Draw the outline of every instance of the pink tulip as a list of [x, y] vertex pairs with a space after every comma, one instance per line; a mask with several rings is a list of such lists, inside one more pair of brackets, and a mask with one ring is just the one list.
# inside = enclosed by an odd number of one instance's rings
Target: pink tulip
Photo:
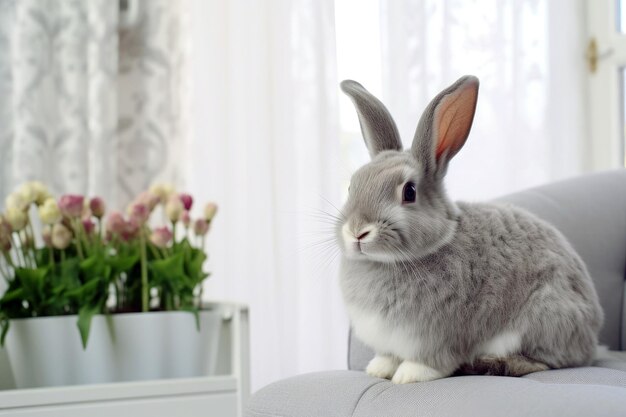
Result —
[[85, 232], [88, 235], [92, 234], [95, 228], [95, 224], [91, 219], [87, 218], [82, 220], [82, 225]]
[[129, 220], [131, 221], [126, 221], [124, 225], [123, 231], [121, 232], [120, 237], [125, 241], [129, 241], [136, 238], [138, 236], [141, 225], [134, 219]]
[[194, 224], [194, 233], [198, 236], [203, 236], [207, 233], [209, 228], [209, 224], [206, 220], [201, 218], [202, 219], [197, 219]]
[[89, 207], [93, 215], [94, 216], [99, 219], [103, 217], [105, 213], [105, 204], [103, 200], [99, 197], [95, 197], [91, 199], [89, 203]]
[[185, 193], [181, 193], [180, 195], [179, 193], [179, 198], [183, 205], [185, 210], [190, 211], [193, 204], [193, 199], [191, 195]]
[[64, 216], [71, 218], [76, 218], [80, 217], [83, 211], [84, 197], [79, 195], [73, 195], [67, 194], [62, 196], [59, 200], [58, 205], [61, 212]]
[[137, 203], [145, 205], [149, 210], [149, 211], [153, 211], [156, 206], [160, 201], [159, 197], [147, 191], [143, 192], [137, 196], [134, 202]]
[[146, 205], [141, 203], [136, 203], [131, 206], [130, 212], [130, 218], [135, 221], [138, 225], [142, 225], [146, 223], [150, 215], [150, 211]]
[[151, 233], [150, 240], [156, 247], [165, 248], [172, 239], [173, 235], [169, 228], [165, 227], [157, 228]]
[[113, 211], [108, 217], [106, 225], [106, 229], [109, 233], [120, 235], [124, 230], [126, 221], [121, 213], [117, 211]]
[[191, 222], [191, 219], [189, 211], [185, 210], [182, 214], [180, 219], [186, 229], [188, 229]]

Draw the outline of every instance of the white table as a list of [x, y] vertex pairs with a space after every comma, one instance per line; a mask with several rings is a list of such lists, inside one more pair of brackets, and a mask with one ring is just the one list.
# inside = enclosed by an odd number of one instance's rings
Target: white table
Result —
[[199, 416], [232, 417], [241, 416], [243, 407], [249, 396], [249, 334], [248, 311], [246, 307], [239, 304], [229, 303], [207, 303], [207, 305], [218, 309], [222, 314], [224, 322], [222, 328], [216, 374], [194, 378], [161, 380], [29, 389], [8, 389], [0, 390], [0, 417], [103, 417], [107, 416], [124, 417], [194, 417]]

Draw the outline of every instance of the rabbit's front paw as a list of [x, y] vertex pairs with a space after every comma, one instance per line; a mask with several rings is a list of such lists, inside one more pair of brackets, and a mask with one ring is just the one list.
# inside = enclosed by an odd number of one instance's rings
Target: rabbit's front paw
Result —
[[403, 384], [415, 382], [424, 382], [439, 379], [448, 375], [421, 363], [410, 361], [403, 361], [398, 368], [392, 378], [392, 382], [396, 384]]
[[371, 376], [379, 378], [389, 379], [393, 376], [397, 369], [399, 365], [399, 361], [395, 358], [388, 356], [382, 356], [376, 355], [369, 363], [366, 369], [366, 373]]

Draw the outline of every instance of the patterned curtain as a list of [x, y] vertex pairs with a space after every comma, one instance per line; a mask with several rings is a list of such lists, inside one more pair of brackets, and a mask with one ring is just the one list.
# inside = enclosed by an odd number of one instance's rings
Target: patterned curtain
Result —
[[185, 88], [182, 84], [185, 50], [184, 1], [154, 0], [131, 0], [123, 3], [128, 8], [120, 11], [118, 0], [0, 0], [0, 195], [2, 199], [19, 183], [29, 180], [43, 180], [56, 194], [71, 192], [103, 196], [112, 206], [123, 208], [132, 197], [156, 180], [180, 181], [175, 162], [185, 135], [182, 118]]

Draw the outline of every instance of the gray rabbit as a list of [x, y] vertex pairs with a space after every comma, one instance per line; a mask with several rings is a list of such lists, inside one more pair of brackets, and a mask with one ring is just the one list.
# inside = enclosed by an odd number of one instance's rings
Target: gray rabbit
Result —
[[594, 287], [584, 264], [568, 242], [555, 228], [527, 212], [515, 207], [495, 204], [453, 203], [445, 192], [443, 182], [449, 160], [461, 149], [468, 136], [475, 112], [479, 83], [476, 77], [466, 75], [432, 99], [420, 119], [411, 149], [404, 151], [395, 123], [384, 105], [357, 82], [346, 80], [340, 86], [355, 104], [364, 138], [372, 160], [355, 172], [351, 180], [349, 195], [336, 228], [337, 239], [342, 251], [340, 285], [355, 334], [378, 354], [367, 366], [367, 374], [401, 383], [435, 380], [458, 372], [518, 376], [545, 369], [587, 365], [593, 359], [603, 315]]

